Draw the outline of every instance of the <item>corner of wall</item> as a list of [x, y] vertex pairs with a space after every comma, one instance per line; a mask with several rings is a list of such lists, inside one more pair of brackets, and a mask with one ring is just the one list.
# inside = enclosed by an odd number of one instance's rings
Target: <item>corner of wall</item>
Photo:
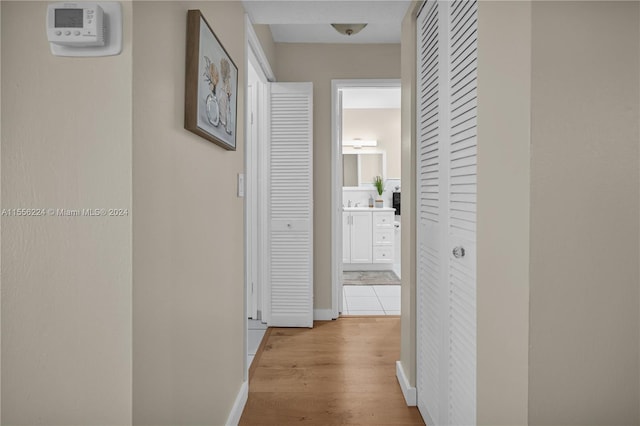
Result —
[[401, 321], [401, 363], [410, 385], [416, 387], [416, 258], [415, 247], [416, 223], [415, 214], [416, 192], [415, 158], [416, 154], [415, 140], [416, 124], [415, 92], [416, 82], [416, 17], [422, 2], [414, 0], [402, 22], [401, 55], [401, 89], [402, 93], [401, 116], [401, 170], [402, 194], [401, 239], [402, 250], [401, 263], [402, 276]]
[[226, 426], [237, 426], [239, 423], [241, 418], [248, 399], [248, 395], [249, 391], [248, 381], [244, 381], [241, 386], [239, 391], [237, 395], [231, 410], [225, 423]]
[[[0, 273], [0, 424], [3, 424], [2, 417], [2, 367], [1, 369], [2, 361], [2, 349], [2, 318], [2, 274]], [[2, 72], [2, 39], [3, 41], [2, 32], [2, 1], [0, 1], [0, 99], [2, 99], [2, 80], [1, 76]], [[3, 206], [2, 197], [2, 181], [1, 158], [1, 154], [0, 155], [0, 210]], [[1, 152], [2, 130], [2, 114], [1, 101], [0, 103], [0, 154]], [[2, 257], [0, 254], [0, 271], [2, 270]], [[0, 252], [1, 254], [1, 245], [2, 243], [0, 239]], [[2, 228], [1, 219], [0, 220], [0, 228]]]
[[274, 42], [272, 34], [269, 25], [259, 24], [252, 24], [254, 31], [256, 35], [271, 69], [276, 77], [277, 79], [277, 72], [276, 43]]

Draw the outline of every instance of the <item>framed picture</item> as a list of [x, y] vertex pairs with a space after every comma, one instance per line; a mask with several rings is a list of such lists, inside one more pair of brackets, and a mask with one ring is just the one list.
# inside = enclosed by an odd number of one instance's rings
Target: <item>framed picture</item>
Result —
[[189, 10], [187, 21], [187, 40], [185, 102], [185, 121], [184, 128], [228, 150], [236, 150], [237, 101], [238, 85], [238, 69], [199, 10]]

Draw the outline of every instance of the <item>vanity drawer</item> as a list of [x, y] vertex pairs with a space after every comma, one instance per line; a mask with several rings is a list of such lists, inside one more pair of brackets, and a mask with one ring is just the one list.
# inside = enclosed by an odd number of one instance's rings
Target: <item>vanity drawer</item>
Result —
[[393, 252], [394, 250], [392, 246], [373, 246], [373, 263], [393, 263]]
[[381, 227], [379, 228], [374, 228], [373, 233], [373, 243], [376, 245], [390, 245], [393, 243], [394, 233], [394, 228], [387, 228]]
[[388, 227], [392, 228], [394, 221], [394, 216], [393, 212], [373, 212], [373, 221], [374, 227]]

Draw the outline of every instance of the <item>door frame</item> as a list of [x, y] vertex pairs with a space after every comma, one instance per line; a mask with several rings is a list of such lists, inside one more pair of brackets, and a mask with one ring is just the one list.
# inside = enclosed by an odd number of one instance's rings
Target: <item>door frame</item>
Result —
[[[244, 158], [244, 182], [245, 186], [244, 209], [244, 268], [245, 272], [244, 301], [244, 337], [245, 381], [248, 380], [248, 318], [252, 303], [257, 303], [257, 309], [261, 308], [263, 316], [265, 311], [263, 307], [264, 298], [258, 297], [259, 289], [252, 298], [251, 287], [254, 266], [251, 260], [252, 242], [252, 216], [257, 215], [257, 237], [258, 275], [262, 277], [266, 276], [263, 272], [266, 267], [262, 259], [266, 253], [266, 234], [267, 230], [266, 207], [266, 169], [266, 151], [249, 143], [245, 143]], [[244, 61], [244, 91], [245, 113], [244, 127], [245, 135], [251, 134], [251, 106], [249, 100], [248, 85], [249, 65], [253, 66], [259, 78], [264, 85], [261, 97], [258, 89], [258, 140], [262, 142], [265, 147], [268, 143], [268, 135], [266, 123], [267, 111], [267, 83], [275, 80], [275, 76], [254, 29], [248, 14], [245, 14], [245, 35], [246, 45]], [[252, 184], [256, 171], [250, 167], [251, 156], [256, 156], [258, 165], [257, 187]], [[257, 206], [258, 212], [254, 211], [250, 206]]]
[[342, 309], [342, 272], [343, 268], [342, 245], [342, 168], [341, 153], [342, 112], [340, 90], [348, 88], [378, 88], [401, 87], [401, 79], [337, 79], [331, 81], [331, 132], [332, 136], [331, 149], [331, 229], [331, 257], [332, 305], [332, 315], [334, 320], [339, 317], [339, 313]]

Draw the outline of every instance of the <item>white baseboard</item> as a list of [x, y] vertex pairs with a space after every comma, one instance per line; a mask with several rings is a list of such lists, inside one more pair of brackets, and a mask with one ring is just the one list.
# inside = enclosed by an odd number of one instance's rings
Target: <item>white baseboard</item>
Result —
[[405, 373], [400, 361], [396, 361], [396, 375], [399, 383], [406, 402], [407, 406], [417, 406], [417, 395], [415, 387], [411, 387]]
[[328, 321], [333, 319], [333, 310], [331, 309], [314, 309], [313, 314], [314, 320], [321, 321]]
[[226, 422], [226, 426], [237, 426], [239, 422], [246, 404], [248, 397], [248, 381], [244, 381], [239, 391], [231, 411]]

